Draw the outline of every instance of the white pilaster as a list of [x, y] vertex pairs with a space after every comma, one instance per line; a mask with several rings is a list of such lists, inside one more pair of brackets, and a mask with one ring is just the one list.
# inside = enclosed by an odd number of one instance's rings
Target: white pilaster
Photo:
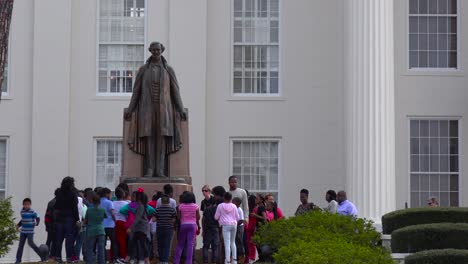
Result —
[[345, 82], [347, 126], [346, 138], [347, 142], [347, 171], [346, 186], [349, 200], [355, 203], [359, 212], [359, 217], [367, 217], [379, 223], [382, 215], [395, 209], [395, 176], [394, 93], [393, 0], [345, 0], [345, 23], [346, 36], [345, 47], [346, 62], [345, 69]]

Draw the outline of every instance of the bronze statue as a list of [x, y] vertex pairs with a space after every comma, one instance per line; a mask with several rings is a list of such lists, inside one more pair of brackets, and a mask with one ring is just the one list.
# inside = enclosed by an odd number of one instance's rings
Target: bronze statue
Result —
[[131, 120], [130, 129], [130, 134], [127, 142], [131, 150], [139, 154], [144, 156], [144, 177], [167, 177], [167, 156], [172, 153], [176, 152], [182, 147], [181, 137], [180, 122], [187, 119], [187, 114], [185, 110], [180, 96], [178, 84], [174, 70], [168, 65], [166, 60], [162, 55], [165, 48], [160, 42], [151, 42], [149, 49], [152, 55], [147, 59], [146, 64], [140, 67], [136, 77], [131, 100], [129, 106], [125, 111], [124, 116], [127, 121]]

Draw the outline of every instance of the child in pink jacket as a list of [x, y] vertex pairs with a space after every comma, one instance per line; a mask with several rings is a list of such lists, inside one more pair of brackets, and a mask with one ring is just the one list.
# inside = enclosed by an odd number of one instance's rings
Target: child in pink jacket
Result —
[[215, 218], [219, 223], [222, 227], [222, 231], [223, 235], [225, 250], [225, 263], [230, 263], [231, 252], [232, 254], [233, 264], [237, 264], [237, 251], [236, 247], [235, 240], [237, 229], [237, 225], [239, 218], [237, 208], [231, 201], [233, 196], [227, 191], [224, 196], [224, 203], [219, 204], [215, 214]]

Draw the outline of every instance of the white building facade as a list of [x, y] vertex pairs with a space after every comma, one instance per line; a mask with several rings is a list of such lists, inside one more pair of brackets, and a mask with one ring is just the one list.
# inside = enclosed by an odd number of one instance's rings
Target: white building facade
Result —
[[[12, 20], [7, 77], [0, 107], [0, 198], [11, 196], [17, 217], [23, 197], [31, 197], [33, 208], [43, 217], [46, 205], [64, 176], [74, 176], [78, 188], [101, 186], [114, 187], [120, 176], [123, 110], [129, 103], [135, 72], [149, 55], [147, 48], [150, 41], [161, 41], [166, 47], [165, 56], [176, 71], [184, 104], [189, 110], [191, 174], [195, 192], [201, 197], [201, 186], [205, 184], [227, 186], [227, 178], [234, 174], [239, 176], [241, 186], [251, 191], [275, 194], [280, 206], [287, 215], [292, 215], [299, 203], [299, 191], [305, 187], [310, 193], [309, 200], [323, 207], [326, 190], [347, 190], [349, 199], [357, 204], [360, 216], [378, 220], [383, 213], [400, 208], [425, 206], [428, 197], [436, 196], [442, 206], [467, 206], [468, 197], [460, 191], [468, 188], [464, 173], [468, 168], [464, 153], [468, 151], [468, 129], [464, 120], [468, 115], [468, 55], [463, 48], [468, 40], [468, 5], [462, 0], [196, 0], [15, 0]], [[37, 228], [36, 243], [46, 241], [43, 225]], [[35, 258], [33, 252], [25, 251], [23, 259]], [[15, 254], [16, 247], [2, 262], [8, 262]]]

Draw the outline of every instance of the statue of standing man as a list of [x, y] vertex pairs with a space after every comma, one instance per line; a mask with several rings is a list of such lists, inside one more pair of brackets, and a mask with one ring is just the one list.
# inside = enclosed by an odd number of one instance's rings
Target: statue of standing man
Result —
[[169, 154], [176, 152], [182, 147], [181, 136], [181, 129], [180, 122], [187, 119], [187, 114], [184, 108], [179, 91], [179, 87], [174, 70], [168, 65], [166, 60], [162, 55], [165, 48], [160, 42], [152, 42], [148, 48], [152, 55], [147, 59], [146, 64], [141, 67], [137, 74], [129, 107], [125, 110], [124, 117], [126, 121], [131, 121], [128, 142], [130, 149], [136, 153], [144, 156], [144, 177], [167, 177], [167, 158]]

